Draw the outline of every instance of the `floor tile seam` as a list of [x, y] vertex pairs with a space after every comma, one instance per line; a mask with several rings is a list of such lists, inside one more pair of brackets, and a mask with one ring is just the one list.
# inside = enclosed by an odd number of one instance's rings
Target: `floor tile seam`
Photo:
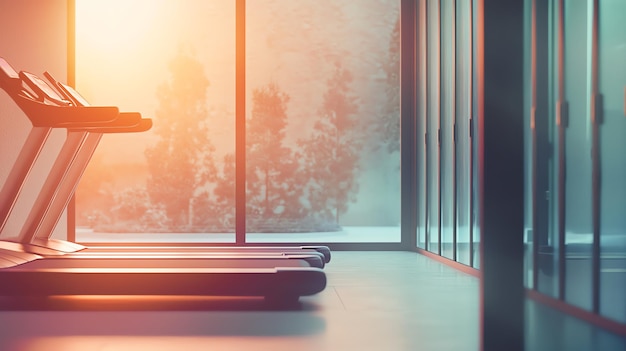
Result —
[[342, 298], [336, 288], [337, 287], [332, 287], [332, 289], [341, 303], [342, 306], [344, 310], [347, 310], [346, 306]]

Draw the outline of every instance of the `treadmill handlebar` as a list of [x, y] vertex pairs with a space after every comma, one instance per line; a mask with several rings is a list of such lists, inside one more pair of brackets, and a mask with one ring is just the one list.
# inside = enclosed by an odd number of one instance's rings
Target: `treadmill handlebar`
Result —
[[75, 131], [81, 131], [99, 133], [118, 133], [141, 132], [149, 130], [152, 126], [152, 119], [141, 119], [141, 114], [136, 112], [122, 113], [114, 106], [90, 106], [84, 98], [75, 90], [71, 87], [55, 80], [49, 72], [43, 73], [53, 86], [31, 73], [22, 71], [18, 73], [6, 60], [0, 57], [0, 87], [7, 92], [29, 119], [34, 127], [65, 128]]
[[128, 133], [143, 132], [152, 128], [152, 120], [150, 119], [141, 118], [141, 114], [134, 112], [121, 112], [117, 120], [113, 123], [109, 123], [105, 126], [98, 126], [83, 128], [78, 128], [76, 129], [72, 127], [68, 128], [71, 131], [85, 131], [93, 133]]
[[28, 117], [34, 127], [67, 128], [80, 128], [97, 127], [105, 125], [108, 123], [113, 123], [117, 120], [120, 113], [118, 108], [113, 106], [59, 106], [44, 102], [40, 102], [22, 94], [18, 94], [12, 98], [20, 108]]

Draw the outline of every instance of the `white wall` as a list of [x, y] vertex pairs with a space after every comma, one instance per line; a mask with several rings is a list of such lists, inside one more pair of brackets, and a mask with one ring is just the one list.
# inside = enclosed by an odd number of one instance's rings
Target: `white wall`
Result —
[[[41, 76], [44, 71], [48, 71], [60, 80], [65, 80], [67, 73], [67, 0], [0, 0], [0, 56], [9, 62], [17, 71], [24, 70]], [[5, 92], [0, 89], [0, 187], [4, 183], [30, 130], [31, 125], [27, 118], [8, 96]], [[48, 170], [65, 138], [65, 131], [57, 130], [52, 133], [40, 161], [36, 166], [26, 184], [21, 198], [3, 232], [2, 237], [17, 236], [28, 213], [34, 202]], [[54, 233], [54, 237], [61, 238], [65, 237], [67, 232], [66, 216], [64, 215]]]

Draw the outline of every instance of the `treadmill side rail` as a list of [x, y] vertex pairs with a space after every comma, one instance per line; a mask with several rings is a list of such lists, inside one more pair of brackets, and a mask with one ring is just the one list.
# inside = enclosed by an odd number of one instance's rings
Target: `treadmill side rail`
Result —
[[28, 269], [24, 265], [0, 270], [0, 296], [38, 296], [42, 297], [60, 295], [173, 295], [218, 296], [278, 296], [295, 297], [312, 295], [321, 292], [326, 286], [326, 275], [318, 268], [216, 269], [102, 269], [94, 268], [60, 269]]

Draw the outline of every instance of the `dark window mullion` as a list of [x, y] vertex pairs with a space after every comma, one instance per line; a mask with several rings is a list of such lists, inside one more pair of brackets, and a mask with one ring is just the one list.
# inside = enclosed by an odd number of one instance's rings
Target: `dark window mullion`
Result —
[[475, 221], [474, 214], [474, 156], [474, 125], [473, 110], [474, 106], [473, 101], [475, 95], [474, 92], [474, 39], [474, 9], [473, 11], [474, 1], [472, 1], [469, 7], [468, 22], [468, 30], [470, 34], [468, 37], [469, 42], [468, 47], [469, 51], [468, 60], [468, 90], [469, 94], [468, 99], [468, 111], [470, 115], [468, 123], [469, 135], [469, 146], [470, 146], [468, 163], [469, 169], [469, 181], [469, 221], [468, 225], [469, 233], [469, 266], [474, 268], [474, 225]]
[[530, 46], [531, 58], [531, 95], [530, 118], [531, 146], [531, 187], [532, 239], [532, 251], [534, 268], [532, 272], [532, 288], [538, 290], [539, 250], [539, 244], [537, 228], [537, 161], [537, 140], [536, 129], [537, 81], [537, 0], [532, 0], [531, 11], [531, 42]]
[[401, 184], [403, 191], [401, 191], [401, 237], [402, 245], [407, 248], [411, 248], [417, 245], [415, 236], [417, 224], [415, 216], [417, 206], [416, 161], [416, 124], [415, 101], [416, 83], [415, 64], [416, 60], [415, 49], [417, 44], [415, 35], [416, 11], [414, 1], [410, 0], [402, 0], [400, 6], [401, 26], [400, 30], [401, 60], [400, 74], [401, 114], [401, 142], [401, 159], [402, 165]]
[[245, 95], [246, 84], [245, 63], [245, 52], [246, 44], [245, 42], [246, 0], [236, 0], [236, 18], [235, 22], [236, 42], [236, 98], [236, 143], [235, 147], [236, 151], [236, 169], [235, 190], [236, 194], [235, 201], [236, 207], [235, 211], [236, 225], [235, 229], [236, 239], [236, 244], [241, 245], [245, 244], [246, 238], [246, 155], [246, 141], [245, 116], [246, 112]]
[[427, 92], [429, 88], [428, 72], [430, 69], [428, 56], [430, 29], [429, 27], [430, 23], [428, 14], [429, 8], [428, 0], [423, 0], [424, 4], [423, 8], [424, 12], [423, 18], [424, 22], [424, 49], [424, 61], [425, 69], [423, 78], [425, 83], [424, 86], [424, 121], [424, 146], [425, 154], [424, 169], [425, 178], [424, 209], [425, 221], [424, 225], [425, 233], [425, 242], [424, 249], [430, 251], [430, 197], [430, 191], [429, 186], [430, 178], [430, 171], [429, 167], [431, 158], [429, 144], [429, 136], [428, 132], [430, 125], [430, 111], [429, 96]]
[[[76, 84], [76, 34], [76, 5], [75, 0], [68, 0], [67, 5], [67, 55], [67, 84], [75, 88]], [[73, 194], [67, 207], [67, 216], [66, 220], [67, 224], [67, 240], [71, 242], [76, 242], [76, 196]]]
[[438, 255], [442, 256], [442, 185], [442, 151], [441, 128], [441, 113], [442, 109], [441, 106], [442, 92], [441, 88], [442, 86], [441, 81], [443, 64], [442, 63], [442, 44], [441, 46], [442, 35], [441, 2], [437, 1], [437, 16], [438, 20], [437, 37], [436, 44], [437, 42], [437, 57], [438, 61], [437, 80], [437, 89], [438, 93], [437, 100], [437, 111], [436, 115], [437, 119], [437, 174], [438, 184], [437, 194], [438, 198], [437, 203], [438, 206], [437, 211], [437, 218], [438, 228], [437, 232], [438, 242], [437, 251]]
[[457, 218], [458, 213], [457, 204], [457, 178], [456, 174], [457, 170], [457, 128], [456, 117], [457, 94], [456, 85], [457, 81], [456, 68], [457, 63], [456, 58], [457, 53], [456, 48], [456, 24], [457, 18], [456, 1], [452, 1], [451, 8], [452, 12], [451, 31], [452, 35], [450, 47], [451, 47], [451, 73], [453, 76], [451, 80], [452, 84], [452, 88], [450, 90], [453, 94], [452, 101], [452, 105], [449, 112], [452, 114], [452, 125], [453, 127], [452, 134], [453, 132], [451, 153], [453, 169], [451, 170], [452, 184], [452, 204], [451, 208], [453, 212], [452, 217], [453, 221], [452, 228], [452, 237], [453, 241], [452, 245], [453, 249], [453, 260], [457, 262], [457, 238], [458, 232], [457, 227], [458, 223]]
[[[426, 78], [427, 74], [427, 28], [426, 23], [427, 19], [426, 12], [426, 0], [420, 0], [417, 12], [419, 18], [417, 21], [417, 34], [419, 43], [418, 48], [417, 60], [419, 65], [417, 71], [419, 88], [417, 90], [419, 93], [419, 112], [417, 116], [419, 128], [418, 129], [419, 133], [416, 137], [417, 142], [416, 147], [420, 147], [419, 153], [421, 156], [421, 161], [418, 168], [418, 175], [419, 189], [417, 193], [422, 199], [418, 204], [417, 209], [418, 227], [420, 228], [418, 244], [419, 246], [420, 240], [424, 240], [423, 250], [427, 248], [427, 233], [426, 226], [427, 206], [427, 165], [426, 140], [427, 100], [425, 93], [427, 89], [427, 82]], [[419, 204], [423, 205], [420, 208]]]

